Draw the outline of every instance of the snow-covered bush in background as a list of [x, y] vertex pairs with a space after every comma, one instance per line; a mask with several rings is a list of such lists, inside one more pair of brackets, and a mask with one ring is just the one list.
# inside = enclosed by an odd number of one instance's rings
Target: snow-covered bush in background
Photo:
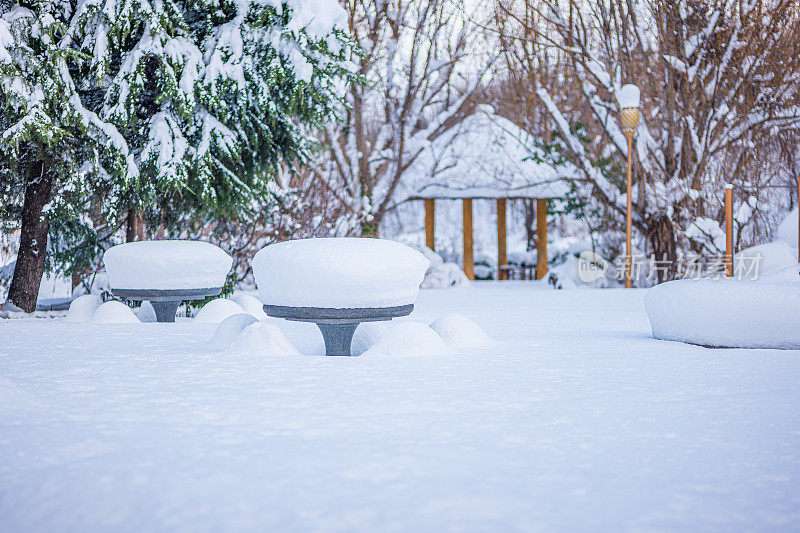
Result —
[[796, 252], [799, 244], [798, 241], [798, 225], [800, 222], [798, 218], [798, 209], [796, 206], [784, 219], [779, 226], [777, 232], [778, 238], [785, 242]]
[[445, 262], [440, 255], [426, 246], [411, 244], [407, 244], [411, 247], [417, 250], [421, 253], [430, 261], [430, 265], [427, 270], [424, 278], [420, 287], [424, 289], [442, 289], [467, 285], [469, 280], [464, 273], [460, 265], [450, 262]]
[[474, 274], [476, 280], [492, 280], [497, 278], [497, 262], [495, 258], [486, 253], [479, 252], [474, 255]]
[[443, 262], [429, 267], [421, 286], [424, 289], [444, 289], [454, 287], [463, 287], [469, 285], [469, 280], [463, 271], [461, 266], [457, 264], [449, 262]]

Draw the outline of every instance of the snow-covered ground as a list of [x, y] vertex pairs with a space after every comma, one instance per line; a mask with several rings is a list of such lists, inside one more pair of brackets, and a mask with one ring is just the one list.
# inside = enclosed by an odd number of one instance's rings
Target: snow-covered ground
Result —
[[428, 322], [453, 311], [472, 318], [498, 342], [493, 346], [438, 356], [326, 358], [316, 326], [285, 323], [281, 327], [305, 356], [262, 357], [203, 350], [216, 325], [179, 319], [175, 324], [78, 324], [49, 319], [0, 320], [0, 529], [4, 531], [113, 531], [360, 530], [364, 531], [517, 530], [793, 530], [800, 519], [800, 351], [712, 349], [652, 339], [641, 290], [549, 291], [524, 282], [502, 282], [461, 289], [422, 291], [411, 319]]

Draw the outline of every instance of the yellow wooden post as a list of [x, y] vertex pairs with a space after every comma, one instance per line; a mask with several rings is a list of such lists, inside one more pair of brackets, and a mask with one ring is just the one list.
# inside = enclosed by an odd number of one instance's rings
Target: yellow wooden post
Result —
[[508, 265], [507, 248], [507, 229], [506, 212], [507, 202], [504, 197], [503, 199], [497, 199], [497, 225], [498, 247], [498, 280], [508, 279], [508, 271], [501, 268]]
[[733, 277], [733, 194], [732, 185], [728, 184], [725, 189], [725, 208], [726, 230], [726, 254], [725, 258], [726, 268], [726, 273], [727, 277]]
[[475, 280], [474, 271], [473, 233], [473, 220], [472, 199], [463, 199], [463, 270], [468, 279]]
[[633, 262], [632, 249], [632, 152], [633, 134], [632, 130], [628, 136], [627, 165], [627, 187], [626, 226], [626, 254], [625, 277], [625, 288], [632, 288], [632, 266]]
[[435, 202], [434, 198], [424, 199], [425, 213], [425, 222], [426, 242], [426, 246], [432, 250], [435, 250]]
[[798, 247], [798, 260], [800, 263], [800, 176], [798, 176], [798, 243], [797, 241]]
[[537, 255], [536, 279], [541, 279], [546, 275], [548, 270], [547, 251], [547, 199], [536, 199], [536, 209], [537, 227], [536, 231], [537, 241], [536, 239]]

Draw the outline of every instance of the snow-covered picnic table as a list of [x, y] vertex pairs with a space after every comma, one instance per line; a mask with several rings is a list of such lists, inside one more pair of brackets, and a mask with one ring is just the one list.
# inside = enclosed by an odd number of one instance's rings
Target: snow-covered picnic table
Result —
[[226, 277], [232, 267], [232, 258], [220, 248], [209, 243], [194, 241], [141, 241], [114, 246], [105, 252], [104, 259], [112, 294], [130, 300], [151, 302], [158, 322], [174, 322], [177, 309], [181, 302], [187, 300], [197, 300], [220, 294]]
[[410, 314], [430, 261], [419, 252], [397, 242], [377, 239], [353, 238], [326, 238], [293, 240], [270, 245], [258, 252], [253, 261], [253, 267], [265, 313], [270, 316], [294, 321], [313, 322], [319, 327], [325, 342], [327, 355], [351, 356], [351, 345], [354, 334], [360, 323], [389, 320]]

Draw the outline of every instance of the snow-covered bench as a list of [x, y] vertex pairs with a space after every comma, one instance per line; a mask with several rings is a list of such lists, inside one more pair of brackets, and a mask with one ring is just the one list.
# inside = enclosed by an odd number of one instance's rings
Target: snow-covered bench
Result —
[[141, 241], [114, 246], [105, 252], [104, 259], [112, 294], [129, 300], [150, 301], [155, 311], [158, 322], [174, 322], [177, 309], [182, 301], [199, 299], [220, 294], [226, 278], [232, 266], [232, 258], [221, 249], [209, 243], [194, 241]]
[[430, 262], [421, 253], [397, 242], [374, 239], [346, 238], [331, 238], [288, 241], [266, 247], [256, 255], [253, 262], [254, 272], [264, 310], [270, 316], [296, 321], [315, 322], [319, 328], [325, 343], [327, 355], [351, 355], [351, 342], [356, 329], [361, 322], [389, 320], [411, 313], [422, 281]]

